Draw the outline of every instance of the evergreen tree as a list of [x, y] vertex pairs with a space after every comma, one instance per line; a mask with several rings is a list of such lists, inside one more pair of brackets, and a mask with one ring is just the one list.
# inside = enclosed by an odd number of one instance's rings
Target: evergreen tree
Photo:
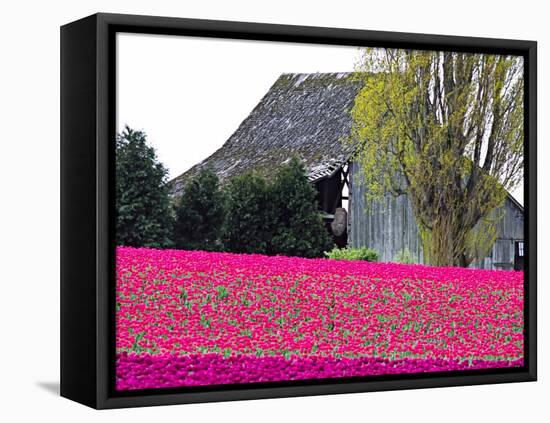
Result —
[[232, 179], [227, 188], [228, 213], [226, 225], [226, 245], [229, 251], [239, 253], [250, 253], [267, 254], [270, 250], [270, 244], [274, 222], [273, 209], [270, 205], [270, 189], [264, 178], [250, 174], [245, 174]]
[[167, 247], [171, 245], [170, 237], [173, 222], [169, 197], [166, 185], [167, 170], [157, 159], [155, 149], [148, 145], [145, 132], [131, 130], [127, 125], [123, 132], [117, 135], [116, 146], [116, 239], [117, 245], [141, 247]]
[[176, 207], [176, 220], [174, 230], [174, 240], [177, 248], [191, 250], [219, 251], [223, 249], [222, 241], [223, 237], [222, 231], [224, 225], [226, 208], [224, 194], [220, 188], [217, 175], [210, 170], [203, 169], [187, 183]]
[[290, 162], [282, 167], [276, 175], [271, 190], [271, 200], [268, 207], [272, 207], [276, 213], [276, 220], [274, 224], [274, 232], [271, 241], [271, 253], [293, 256], [312, 257], [322, 257], [324, 252], [332, 249], [333, 241], [322, 220], [316, 199], [316, 191], [307, 178], [304, 167], [298, 159], [292, 158]]

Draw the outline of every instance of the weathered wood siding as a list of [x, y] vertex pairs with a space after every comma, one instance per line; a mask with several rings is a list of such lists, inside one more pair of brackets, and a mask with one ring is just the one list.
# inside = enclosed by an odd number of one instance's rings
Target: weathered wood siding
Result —
[[498, 222], [497, 227], [497, 238], [490, 253], [482, 260], [475, 262], [472, 267], [488, 269], [501, 269], [508, 270], [513, 269], [515, 248], [515, 242], [523, 241], [524, 237], [524, 214], [522, 208], [513, 201], [508, 198], [503, 206], [498, 211], [493, 213], [493, 217], [497, 212], [501, 218]]
[[396, 197], [388, 195], [381, 201], [365, 201], [365, 185], [360, 182], [360, 169], [358, 163], [350, 163], [350, 190], [348, 239], [351, 246], [356, 247], [364, 246], [376, 249], [380, 255], [380, 261], [393, 261], [398, 252], [406, 248], [421, 262], [423, 255], [418, 230], [408, 197], [404, 195]]
[[[423, 263], [423, 252], [417, 225], [408, 196], [404, 195], [396, 197], [389, 195], [385, 196], [381, 201], [365, 201], [365, 186], [361, 182], [359, 165], [355, 163], [350, 163], [350, 194], [348, 228], [348, 242], [353, 247], [359, 247], [364, 246], [376, 249], [380, 254], [380, 261], [393, 261], [398, 252], [406, 248], [416, 257], [419, 263]], [[497, 212], [504, 215], [498, 224], [497, 239], [491, 251], [486, 258], [478, 262], [473, 263], [472, 267], [492, 269], [497, 268], [512, 268], [514, 260], [514, 242], [523, 240], [523, 210], [514, 201], [507, 199], [504, 206]]]

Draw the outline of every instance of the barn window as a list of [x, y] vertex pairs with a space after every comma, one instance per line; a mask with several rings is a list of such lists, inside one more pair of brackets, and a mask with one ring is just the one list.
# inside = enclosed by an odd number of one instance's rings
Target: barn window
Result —
[[517, 243], [518, 245], [518, 256], [520, 257], [524, 257], [524, 243], [525, 242], [521, 241]]

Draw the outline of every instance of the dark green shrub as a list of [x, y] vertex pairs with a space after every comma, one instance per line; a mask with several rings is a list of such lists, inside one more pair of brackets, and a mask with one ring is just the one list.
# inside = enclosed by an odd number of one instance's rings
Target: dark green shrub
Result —
[[116, 144], [116, 244], [137, 247], [168, 247], [172, 245], [171, 238], [173, 220], [168, 192], [166, 185], [167, 171], [162, 164], [158, 162], [154, 148], [147, 144], [146, 133], [139, 131], [135, 131], [126, 126], [123, 132], [117, 135]]
[[274, 209], [270, 207], [271, 201], [270, 196], [271, 192], [265, 179], [251, 174], [245, 174], [232, 179], [226, 188], [227, 206], [227, 214], [225, 234], [225, 244], [228, 251], [239, 253], [250, 253], [267, 254], [270, 250], [270, 244], [274, 223]]
[[298, 159], [294, 158], [281, 167], [275, 176], [271, 189], [270, 202], [265, 205], [274, 209], [273, 232], [269, 253], [292, 256], [311, 257], [322, 257], [324, 251], [333, 247], [333, 241], [322, 220], [316, 199], [316, 190], [308, 180], [302, 163]]
[[174, 241], [178, 249], [217, 251], [223, 250], [223, 230], [226, 212], [226, 204], [224, 194], [220, 188], [217, 175], [209, 169], [203, 169], [194, 177], [188, 181], [180, 198], [177, 202], [175, 211], [176, 217], [174, 228]]

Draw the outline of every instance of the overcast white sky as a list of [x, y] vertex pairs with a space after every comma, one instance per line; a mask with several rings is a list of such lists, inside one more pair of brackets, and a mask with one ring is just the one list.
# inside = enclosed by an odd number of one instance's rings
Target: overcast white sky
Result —
[[[354, 47], [329, 46], [323, 45], [223, 40], [210, 38], [118, 33], [117, 39], [117, 128], [120, 132], [126, 124], [133, 128], [145, 131], [151, 144], [155, 147], [159, 159], [168, 169], [170, 178], [176, 177], [211, 154], [225, 142], [247, 116], [282, 73], [345, 72], [353, 71], [358, 55], [358, 49]], [[523, 189], [514, 190], [513, 194], [523, 205]]]

